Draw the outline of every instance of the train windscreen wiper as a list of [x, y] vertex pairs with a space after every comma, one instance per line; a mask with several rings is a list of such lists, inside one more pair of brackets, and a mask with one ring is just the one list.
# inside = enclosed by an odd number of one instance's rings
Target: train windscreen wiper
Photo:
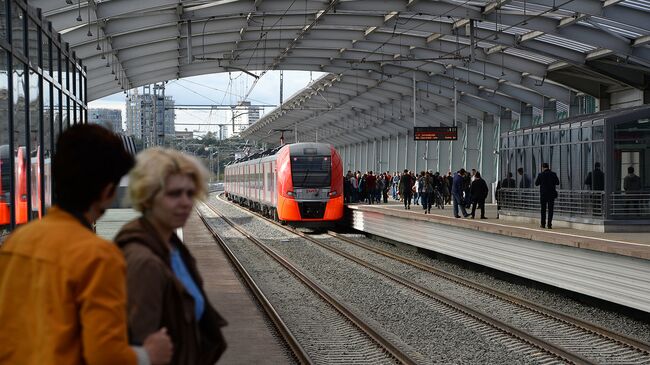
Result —
[[310, 169], [307, 169], [305, 172], [305, 174], [300, 186], [301, 187], [305, 187], [304, 185], [309, 175], [310, 171]]

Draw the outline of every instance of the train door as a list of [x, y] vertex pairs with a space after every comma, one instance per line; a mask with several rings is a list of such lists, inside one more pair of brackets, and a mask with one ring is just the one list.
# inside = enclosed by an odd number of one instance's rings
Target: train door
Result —
[[16, 224], [22, 224], [28, 222], [27, 201], [28, 198], [27, 193], [28, 189], [27, 174], [27, 155], [26, 148], [23, 146], [18, 148], [16, 159], [15, 191], [16, 213]]
[[242, 183], [242, 166], [238, 166], [236, 167], [237, 177], [237, 184], [236, 191], [237, 195], [241, 197], [242, 195], [241, 185]]
[[258, 173], [258, 168], [259, 168], [258, 164], [254, 163], [252, 167], [253, 167], [253, 185], [254, 189], [253, 194], [255, 201], [259, 201], [258, 182], [258, 177], [257, 179]]
[[277, 183], [277, 181], [276, 160], [273, 160], [271, 164], [271, 175], [272, 173], [271, 180], [272, 184], [270, 189], [271, 193], [271, 197], [272, 203], [273, 206], [277, 206], [277, 193], [278, 195], [277, 188], [278, 184]]
[[250, 199], [251, 195], [251, 166], [252, 165], [248, 164], [245, 166], [246, 186], [245, 196]]
[[42, 209], [41, 203], [42, 199], [41, 192], [41, 179], [42, 179], [40, 167], [40, 145], [36, 151], [36, 155], [31, 157], [31, 175], [32, 179], [31, 184], [31, 209], [39, 219], [42, 218]]
[[262, 199], [264, 199], [264, 203], [266, 204], [270, 201], [268, 201], [269, 197], [268, 191], [269, 189], [269, 185], [268, 176], [266, 175], [269, 170], [269, 163], [267, 162], [263, 162], [262, 165]]
[[259, 164], [255, 163], [253, 166], [254, 173], [253, 174], [253, 182], [254, 180], [253, 186], [255, 189], [253, 192], [253, 196], [255, 197], [255, 201], [259, 202], [260, 200], [260, 187], [259, 180], [257, 177], [259, 173], [260, 169], [260, 168]]
[[10, 206], [11, 202], [10, 187], [12, 173], [10, 167], [11, 154], [8, 145], [1, 145], [0, 148], [0, 227], [10, 225]]

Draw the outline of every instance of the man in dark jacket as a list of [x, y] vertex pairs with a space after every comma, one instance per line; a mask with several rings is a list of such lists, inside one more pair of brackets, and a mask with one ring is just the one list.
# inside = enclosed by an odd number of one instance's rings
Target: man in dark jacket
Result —
[[369, 171], [366, 177], [365, 182], [365, 188], [368, 199], [368, 204], [373, 204], [376, 192], [376, 183], [377, 181], [375, 176], [374, 176], [372, 171]]
[[460, 218], [459, 211], [459, 205], [464, 217], [468, 217], [469, 215], [467, 212], [463, 202], [462, 197], [464, 189], [464, 178], [467, 172], [462, 168], [454, 175], [453, 180], [452, 187], [453, 209], [454, 217]]
[[589, 172], [585, 180], [585, 185], [589, 187], [589, 190], [600, 191], [604, 190], [604, 179], [605, 177], [603, 172], [601, 169], [601, 165], [598, 161], [594, 165], [594, 170], [591, 172]]
[[[548, 163], [543, 163], [542, 166], [543, 171], [537, 177], [535, 181], [535, 185], [540, 187], [541, 218], [541, 222], [540, 227], [551, 229], [552, 225], [554, 202], [558, 195], [556, 189], [556, 185], [559, 185], [559, 180], [556, 174], [550, 170]], [[546, 221], [547, 206], [548, 208], [548, 220], [546, 224]]]
[[531, 180], [522, 167], [519, 167], [517, 171], [518, 173], [521, 177], [519, 183], [519, 187], [520, 189], [524, 189], [531, 188]]
[[405, 169], [400, 179], [399, 184], [399, 192], [404, 202], [405, 209], [410, 209], [411, 200], [412, 194], [412, 189], [414, 181], [413, 180], [407, 169]]
[[473, 220], [475, 217], [475, 213], [477, 205], [481, 212], [480, 219], [488, 219], [485, 215], [485, 201], [489, 193], [489, 189], [486, 182], [481, 177], [480, 172], [477, 171], [474, 176], [474, 182], [473, 180], [470, 187], [470, 191], [472, 199], [472, 205], [471, 216]]

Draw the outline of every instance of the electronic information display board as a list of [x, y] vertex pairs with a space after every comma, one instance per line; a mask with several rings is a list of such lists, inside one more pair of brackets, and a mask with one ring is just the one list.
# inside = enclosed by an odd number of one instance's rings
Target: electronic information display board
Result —
[[414, 127], [414, 141], [453, 141], [458, 139], [457, 127]]

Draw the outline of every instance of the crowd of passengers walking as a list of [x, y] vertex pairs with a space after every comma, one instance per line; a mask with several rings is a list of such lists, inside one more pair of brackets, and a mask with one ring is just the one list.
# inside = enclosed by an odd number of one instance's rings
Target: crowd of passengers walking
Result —
[[[460, 219], [459, 207], [465, 217], [475, 217], [477, 207], [481, 211], [480, 219], [488, 219], [485, 215], [485, 201], [489, 192], [487, 184], [479, 172], [474, 169], [471, 170], [471, 175], [463, 168], [453, 174], [449, 171], [446, 176], [438, 172], [424, 171], [417, 173], [406, 169], [402, 172], [396, 171], [392, 174], [388, 171], [375, 174], [372, 170], [365, 173], [348, 171], [344, 178], [344, 195], [346, 203], [362, 203], [371, 204], [388, 203], [389, 198], [404, 203], [404, 209], [410, 210], [412, 205], [421, 206], [425, 214], [430, 214], [433, 206], [443, 210], [446, 205], [453, 204], [454, 216]], [[471, 208], [471, 214], [466, 211]]]

